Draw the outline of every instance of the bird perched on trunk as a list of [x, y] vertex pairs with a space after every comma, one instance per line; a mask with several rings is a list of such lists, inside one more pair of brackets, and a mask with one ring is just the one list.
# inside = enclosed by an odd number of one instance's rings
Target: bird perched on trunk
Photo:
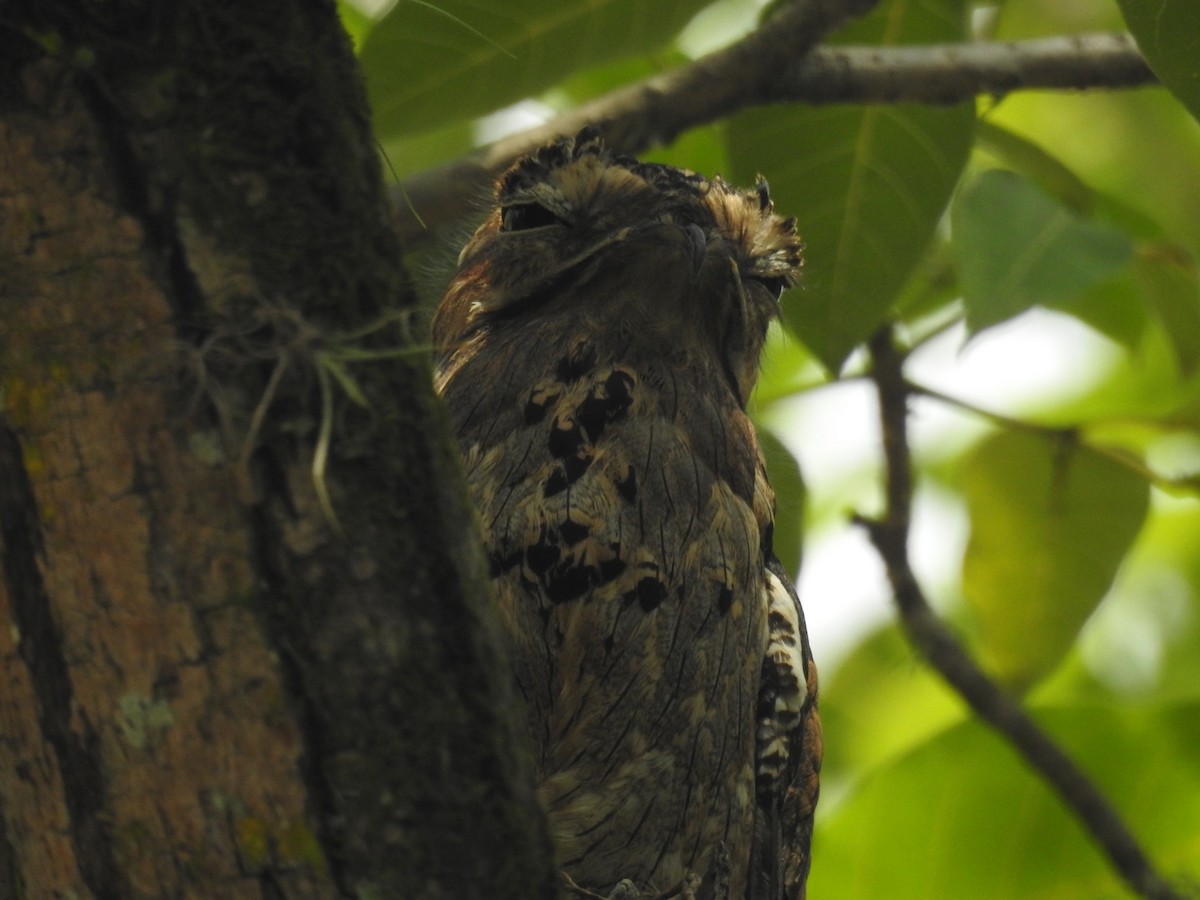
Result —
[[604, 895], [625, 879], [649, 895], [700, 879], [697, 896], [758, 900], [803, 897], [821, 753], [815, 674], [797, 594], [772, 551], [774, 500], [753, 426], [746, 413], [769, 323], [779, 312], [779, 294], [797, 280], [802, 248], [793, 220], [774, 216], [765, 181], [745, 192], [687, 171], [612, 154], [587, 130], [519, 160], [497, 183], [495, 208], [460, 253], [458, 270], [433, 318], [438, 389], [449, 409], [488, 552], [496, 596], [511, 639], [516, 679], [526, 705], [544, 804], [565, 876], [578, 886]]

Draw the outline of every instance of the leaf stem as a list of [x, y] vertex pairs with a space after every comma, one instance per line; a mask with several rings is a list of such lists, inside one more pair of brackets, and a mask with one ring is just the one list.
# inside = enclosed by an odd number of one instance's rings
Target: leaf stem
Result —
[[[1059, 426], [1043, 424], [1011, 416], [981, 407], [965, 400], [905, 379], [904, 386], [909, 395], [923, 396], [964, 411], [1007, 429], [1040, 435], [1051, 439], [1068, 440], [1104, 457], [1137, 475], [1151, 485], [1173, 494], [1200, 494], [1200, 475], [1191, 475], [1173, 478], [1154, 471], [1135, 455], [1122, 448], [1086, 440], [1084, 427], [1080, 425]], [[1109, 423], [1091, 423], [1092, 427]]]

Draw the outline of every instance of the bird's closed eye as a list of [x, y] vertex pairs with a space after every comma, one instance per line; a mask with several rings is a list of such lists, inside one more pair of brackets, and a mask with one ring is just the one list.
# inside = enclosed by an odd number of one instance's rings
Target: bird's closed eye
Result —
[[501, 225], [501, 230], [507, 232], [525, 231], [549, 226], [566, 224], [564, 220], [549, 210], [537, 203], [529, 203], [505, 207], [502, 212]]

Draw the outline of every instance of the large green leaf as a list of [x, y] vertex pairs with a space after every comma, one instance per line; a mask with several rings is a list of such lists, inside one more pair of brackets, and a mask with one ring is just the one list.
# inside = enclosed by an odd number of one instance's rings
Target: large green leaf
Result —
[[1200, 120], [1200, 5], [1193, 0], [1117, 0], [1129, 28], [1151, 68], [1167, 88], [1186, 106], [1193, 116]]
[[1146, 303], [1159, 319], [1175, 353], [1177, 361], [1183, 374], [1191, 376], [1200, 364], [1200, 279], [1195, 261], [1185, 249], [1167, 243], [1147, 247], [1137, 260], [1134, 272]]
[[373, 25], [371, 18], [359, 8], [347, 0], [337, 0], [337, 11], [343, 27], [349, 35], [355, 48], [361, 47], [367, 33]]
[[1137, 238], [1167, 237], [1198, 252], [1200, 245], [1200, 130], [1188, 111], [1163, 88], [1131, 91], [1047, 92], [1039, 91], [1013, 92], [994, 108], [988, 118], [1048, 149], [1096, 193], [1096, 213]]
[[791, 577], [795, 578], [800, 566], [806, 491], [800, 468], [795, 458], [780, 440], [764, 426], [759, 424], [757, 428], [758, 436], [766, 462], [770, 481], [775, 493], [776, 505], [773, 533], [773, 550]]
[[984, 441], [962, 464], [961, 483], [972, 527], [963, 567], [963, 595], [976, 620], [981, 655], [990, 669], [1011, 686], [1026, 687], [1051, 670], [1060, 661], [1105, 593], [1141, 526], [1148, 508], [1149, 487], [1140, 476], [1109, 458], [1077, 444], [1009, 430]]
[[[975, 332], [1037, 304], [1069, 313], [1132, 350], [1137, 346], [1150, 319], [1158, 320], [1172, 346], [1181, 371], [1188, 376], [1200, 365], [1200, 282], [1195, 261], [1186, 248], [1166, 235], [1162, 227], [1119, 200], [1086, 186], [1066, 165], [1024, 137], [994, 125], [982, 125], [980, 140], [1037, 184], [1026, 182], [1012, 172], [989, 170], [961, 191], [953, 209], [955, 247], [971, 327]], [[1117, 228], [1082, 217], [1088, 211]]]
[[1156, 578], [1166, 571], [1181, 579], [1170, 586], [1183, 588], [1174, 595], [1158, 590], [1171, 605], [1171, 618], [1163, 623], [1163, 652], [1159, 662], [1158, 696], [1200, 701], [1200, 542], [1195, 538], [1200, 532], [1200, 504], [1193, 502], [1173, 504], [1155, 518], [1147, 553]]
[[1200, 503], [1182, 501], [1156, 503], [1109, 595], [1087, 626], [1067, 660], [1029, 696], [1031, 702], [1108, 698], [1118, 692], [1122, 698], [1144, 702], [1200, 703], [1200, 541]]
[[1075, 296], [1046, 302], [1047, 307], [1069, 314], [1132, 351], [1136, 350], [1152, 318], [1144, 295], [1134, 271], [1135, 267], [1129, 267]]
[[[804, 345], [780, 323], [774, 323], [767, 333], [767, 340], [761, 357], [759, 376], [752, 399], [752, 412], [758, 416], [782, 400], [791, 397], [803, 390], [824, 383], [824, 372]], [[785, 423], [779, 423], [781, 429]]]
[[1133, 252], [1133, 242], [1121, 231], [1076, 215], [1031, 182], [1011, 171], [988, 169], [961, 191], [951, 212], [954, 249], [971, 331], [975, 332], [1008, 319], [1036, 305], [1052, 306], [1069, 302], [1128, 266]]
[[361, 54], [378, 135], [384, 138], [427, 129], [449, 121], [477, 116], [547, 89], [571, 73], [593, 65], [651, 51], [664, 45], [705, 3], [701, 0], [664, 0], [650, 4], [634, 0], [506, 0], [502, 3], [474, 0], [400, 0], [392, 11], [370, 31]]
[[998, 124], [991, 118], [984, 118], [977, 125], [977, 144], [980, 149], [1002, 160], [1005, 165], [1025, 175], [1072, 210], [1081, 213], [1089, 213], [1096, 203], [1095, 192], [1069, 167], [1051, 153], [1028, 138]]
[[[773, 107], [745, 111], [729, 121], [727, 130], [733, 176], [746, 183], [761, 171], [769, 177], [778, 210], [796, 216], [807, 246], [803, 286], [785, 297], [785, 320], [829, 369], [838, 370], [848, 354], [881, 324], [932, 235], [967, 157], [975, 119], [971, 104], [948, 108], [882, 104], [873, 106]], [[962, 3], [957, 0], [890, 0], [837, 36], [834, 41], [890, 45], [958, 40], [963, 37]]]
[[[838, 785], [888, 763], [970, 715], [960, 698], [917, 654], [894, 623], [888, 623], [864, 639], [832, 670], [821, 668], [821, 720], [826, 742], [822, 773], [823, 786], [836, 791]], [[804, 603], [835, 602], [836, 598], [801, 597]], [[816, 648], [818, 666], [822, 663], [820, 646]]]
[[[872, 772], [829, 814], [818, 819], [809, 896], [842, 900], [1009, 900], [1026, 897], [1047, 900], [1122, 900], [1135, 896], [1117, 877], [1085, 832], [1050, 790], [1001, 739], [975, 720], [950, 728], [911, 753]], [[1195, 751], [1200, 728], [1200, 706], [1194, 703], [1153, 709], [1129, 709], [1100, 705], [1081, 705], [1042, 710], [1037, 717], [1083, 765], [1167, 873], [1190, 874], [1200, 853], [1200, 756]]]

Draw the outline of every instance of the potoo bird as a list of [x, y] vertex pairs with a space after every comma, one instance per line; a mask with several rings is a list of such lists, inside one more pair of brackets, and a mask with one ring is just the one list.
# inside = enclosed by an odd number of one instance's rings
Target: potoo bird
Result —
[[449, 409], [482, 528], [501, 614], [511, 637], [516, 681], [526, 704], [544, 804], [563, 871], [576, 885], [604, 895], [626, 878], [649, 896], [700, 879], [699, 896], [755, 900], [803, 897], [821, 754], [815, 672], [797, 594], [772, 550], [774, 500], [753, 426], [746, 413], [769, 323], [779, 312], [779, 294], [797, 279], [802, 247], [793, 220], [774, 216], [765, 181], [745, 192], [679, 169], [613, 154], [587, 131], [543, 148], [514, 165], [496, 184], [496, 206], [462, 251], [456, 273], [433, 318], [438, 389]]

